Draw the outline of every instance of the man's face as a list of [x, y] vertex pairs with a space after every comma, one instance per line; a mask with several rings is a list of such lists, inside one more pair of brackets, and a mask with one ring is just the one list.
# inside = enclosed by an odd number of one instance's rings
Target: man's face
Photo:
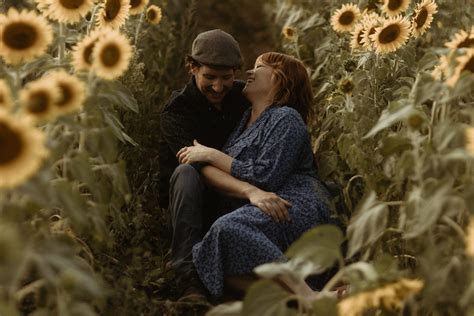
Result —
[[224, 98], [227, 93], [231, 90], [233, 83], [235, 75], [235, 69], [216, 69], [203, 65], [199, 67], [192, 67], [191, 72], [195, 77], [196, 84], [201, 93], [202, 93], [211, 104], [220, 104]]

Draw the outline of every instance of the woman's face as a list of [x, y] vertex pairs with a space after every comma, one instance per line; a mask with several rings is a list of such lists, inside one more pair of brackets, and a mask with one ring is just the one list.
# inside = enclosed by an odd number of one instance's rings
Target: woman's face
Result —
[[273, 87], [273, 70], [271, 66], [264, 64], [261, 58], [257, 58], [254, 68], [246, 71], [248, 78], [245, 86], [243, 90], [243, 94], [250, 100], [255, 100], [255, 98], [268, 98], [271, 91]]

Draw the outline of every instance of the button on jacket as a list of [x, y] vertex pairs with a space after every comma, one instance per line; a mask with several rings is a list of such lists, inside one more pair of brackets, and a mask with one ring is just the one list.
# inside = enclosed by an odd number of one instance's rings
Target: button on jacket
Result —
[[[167, 208], [169, 200], [168, 194], [169, 188], [169, 180], [174, 170], [179, 165], [176, 154], [182, 147], [192, 145], [194, 139], [206, 146], [221, 149], [233, 129], [240, 120], [244, 111], [248, 108], [249, 102], [243, 97], [241, 93], [245, 83], [241, 81], [234, 81], [234, 85], [222, 101], [220, 110], [213, 106], [198, 89], [193, 78], [183, 89], [174, 92], [160, 113], [159, 159], [159, 202], [161, 207]], [[199, 168], [202, 164], [193, 164], [194, 168]]]

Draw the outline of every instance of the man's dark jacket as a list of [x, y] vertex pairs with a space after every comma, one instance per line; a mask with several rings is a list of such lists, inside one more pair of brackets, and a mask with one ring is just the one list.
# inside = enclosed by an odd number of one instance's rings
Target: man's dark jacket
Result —
[[[160, 134], [158, 147], [159, 153], [159, 205], [164, 208], [168, 207], [169, 197], [169, 180], [174, 170], [178, 165], [176, 154], [183, 146], [192, 146], [194, 138], [203, 145], [218, 149], [222, 148], [230, 133], [239, 121], [244, 111], [248, 108], [249, 102], [240, 94], [245, 84], [241, 81], [235, 81], [233, 87], [224, 98], [220, 110], [213, 106], [198, 89], [193, 78], [183, 89], [174, 92], [160, 113]], [[198, 163], [192, 166], [198, 167]]]

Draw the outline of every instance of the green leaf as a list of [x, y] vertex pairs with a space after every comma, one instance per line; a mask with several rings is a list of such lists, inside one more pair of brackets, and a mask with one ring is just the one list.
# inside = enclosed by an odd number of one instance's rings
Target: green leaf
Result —
[[330, 296], [322, 295], [316, 299], [313, 303], [313, 314], [315, 315], [334, 316], [338, 316], [338, 312], [337, 305], [338, 301], [336, 297]]
[[364, 247], [369, 245], [377, 239], [383, 232], [387, 226], [388, 218], [388, 208], [384, 203], [377, 201], [375, 192], [371, 191], [361, 202], [357, 208], [354, 216], [347, 230], [349, 242], [349, 246], [348, 257], [352, 257], [356, 253]]
[[330, 225], [321, 225], [303, 234], [297, 241], [292, 244], [286, 252], [286, 255], [291, 258], [299, 258], [310, 261], [314, 264], [313, 271], [316, 273], [322, 272], [334, 265], [335, 262], [342, 258], [340, 247], [344, 239], [343, 235], [338, 227]]
[[392, 155], [392, 154], [402, 152], [411, 148], [412, 148], [411, 142], [409, 138], [407, 137], [396, 134], [397, 135], [389, 135], [382, 139], [382, 145], [380, 148], [380, 153], [384, 156], [386, 157]]
[[417, 77], [410, 93], [410, 97], [413, 101], [414, 105], [418, 105], [421, 104], [427, 100], [436, 98], [440, 91], [442, 91], [443, 86], [441, 82], [434, 79], [430, 74], [424, 73], [420, 73]]
[[285, 262], [274, 262], [261, 265], [255, 268], [254, 271], [257, 275], [267, 279], [272, 279], [280, 275], [285, 275], [289, 277], [293, 282], [298, 283], [305, 280], [307, 276], [308, 276], [314, 273], [314, 263], [304, 260], [300, 258], [295, 258]]
[[128, 88], [118, 81], [111, 81], [109, 82], [104, 82], [102, 88], [97, 96], [100, 98], [103, 98], [109, 101], [113, 104], [131, 110], [136, 113], [139, 113], [138, 105], [136, 100]]
[[243, 303], [242, 315], [251, 316], [285, 316], [296, 315], [297, 311], [287, 307], [287, 302], [291, 296], [291, 294], [282, 289], [282, 288], [272, 281], [268, 280], [263, 280], [257, 282], [250, 287], [245, 296]]
[[233, 302], [219, 305], [213, 308], [208, 312], [207, 311], [206, 316], [242, 316], [243, 302], [239, 301], [237, 302]]
[[396, 108], [396, 109], [391, 111], [389, 110], [384, 110], [378, 121], [374, 127], [362, 138], [366, 139], [375, 135], [380, 131], [386, 128], [391, 126], [391, 125], [408, 117], [416, 111], [411, 104], [406, 104]]

